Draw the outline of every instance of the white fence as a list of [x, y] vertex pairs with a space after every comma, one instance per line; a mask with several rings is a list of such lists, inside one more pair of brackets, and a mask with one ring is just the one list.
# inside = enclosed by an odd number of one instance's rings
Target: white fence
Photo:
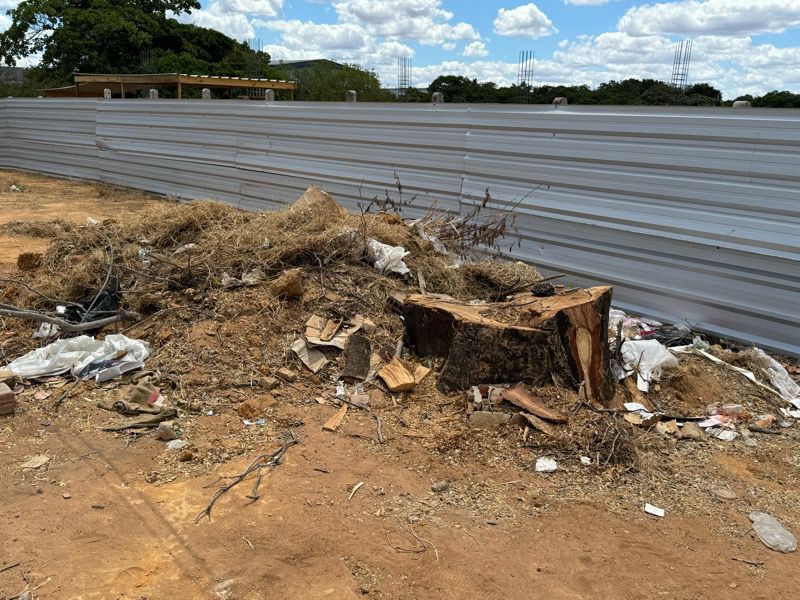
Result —
[[513, 254], [550, 272], [566, 272], [574, 283], [605, 282], [615, 285], [615, 305], [669, 321], [685, 320], [703, 329], [800, 355], [800, 111], [743, 109], [376, 104], [146, 100], [0, 99], [0, 166], [87, 178], [188, 198], [214, 197], [247, 209], [260, 210], [293, 200], [308, 184], [318, 184], [351, 208], [361, 198], [397, 194], [396, 180], [400, 181], [410, 217], [432, 206], [463, 213], [488, 192], [498, 203], [517, 206], [522, 244]]

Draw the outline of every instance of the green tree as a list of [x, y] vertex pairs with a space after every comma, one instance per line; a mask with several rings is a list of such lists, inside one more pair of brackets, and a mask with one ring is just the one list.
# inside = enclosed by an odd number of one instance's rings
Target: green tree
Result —
[[[0, 37], [0, 60], [13, 66], [18, 59], [38, 53], [42, 56], [36, 75], [38, 80], [55, 85], [70, 83], [72, 72], [119, 73], [134, 73], [144, 71], [276, 76], [268, 66], [269, 55], [255, 53], [246, 46], [217, 31], [180, 23], [166, 15], [186, 13], [201, 6], [198, 0], [24, 0], [8, 13], [13, 23]], [[143, 54], [151, 58], [143, 64]], [[257, 73], [250, 73], [254, 64]]]
[[750, 100], [753, 107], [784, 108], [800, 108], [800, 95], [787, 91], [780, 91], [774, 90], [762, 96]]
[[296, 96], [299, 100], [310, 101], [344, 101], [346, 97], [346, 92], [352, 90], [356, 91], [358, 101], [370, 102], [387, 101], [395, 98], [389, 91], [381, 89], [381, 84], [377, 75], [372, 71], [363, 69], [357, 65], [341, 64], [326, 60], [314, 62], [311, 66], [298, 69], [284, 69], [283, 76], [297, 80], [299, 88]]

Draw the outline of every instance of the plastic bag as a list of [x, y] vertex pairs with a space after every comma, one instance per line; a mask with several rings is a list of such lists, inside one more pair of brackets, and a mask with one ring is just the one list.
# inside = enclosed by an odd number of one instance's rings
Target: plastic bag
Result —
[[769, 548], [775, 551], [786, 553], [796, 551], [796, 540], [792, 533], [787, 530], [772, 516], [766, 512], [754, 511], [748, 515], [753, 524], [753, 530], [762, 542]]
[[791, 377], [783, 366], [759, 348], [751, 348], [743, 353], [752, 363], [762, 368], [773, 387], [781, 394], [781, 396], [796, 407], [800, 409], [800, 386]]
[[368, 241], [368, 252], [369, 256], [374, 262], [375, 269], [382, 273], [392, 272], [397, 274], [404, 275], [410, 272], [410, 270], [402, 259], [410, 253], [401, 246], [391, 246], [370, 238]]
[[57, 375], [70, 372], [77, 377], [90, 364], [102, 361], [112, 361], [101, 369], [91, 371], [97, 381], [104, 381], [120, 375], [131, 370], [142, 367], [145, 359], [149, 356], [149, 345], [145, 342], [131, 339], [121, 334], [111, 334], [101, 341], [89, 336], [82, 336], [57, 341], [28, 353], [7, 365], [2, 369], [24, 378], [32, 378]]
[[649, 381], [658, 381], [664, 368], [677, 366], [678, 360], [666, 347], [656, 340], [640, 340], [632, 341], [628, 340], [623, 343], [621, 348], [625, 371], [629, 374], [637, 372], [637, 386], [640, 391], [645, 392], [649, 391]]

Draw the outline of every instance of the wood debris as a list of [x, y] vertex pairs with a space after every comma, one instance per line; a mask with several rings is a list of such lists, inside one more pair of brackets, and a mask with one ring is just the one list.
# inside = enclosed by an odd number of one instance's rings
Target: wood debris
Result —
[[558, 423], [564, 423], [568, 421], [567, 417], [557, 411], [549, 408], [538, 398], [532, 396], [522, 384], [519, 384], [503, 391], [501, 395], [502, 399], [534, 415], [546, 420]]
[[343, 404], [335, 414], [330, 418], [326, 422], [321, 428], [326, 431], [335, 432], [340, 426], [342, 422], [348, 411], [348, 404]]
[[378, 376], [383, 380], [387, 387], [392, 392], [402, 392], [409, 391], [415, 387], [416, 383], [415, 377], [409, 370], [401, 359], [395, 358], [378, 370]]

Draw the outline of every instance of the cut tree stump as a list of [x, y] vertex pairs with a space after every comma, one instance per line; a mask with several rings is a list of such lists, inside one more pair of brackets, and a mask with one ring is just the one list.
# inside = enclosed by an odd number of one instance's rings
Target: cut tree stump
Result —
[[613, 383], [609, 372], [608, 317], [613, 288], [602, 286], [546, 297], [536, 297], [531, 294], [518, 295], [508, 302], [474, 305], [464, 303], [446, 296], [427, 294], [411, 294], [404, 300], [403, 311], [407, 342], [419, 356], [446, 357], [437, 384], [443, 391], [466, 389], [473, 385], [491, 383], [525, 382], [537, 386], [557, 383], [577, 389], [582, 381], [587, 401], [605, 405], [613, 396]]

